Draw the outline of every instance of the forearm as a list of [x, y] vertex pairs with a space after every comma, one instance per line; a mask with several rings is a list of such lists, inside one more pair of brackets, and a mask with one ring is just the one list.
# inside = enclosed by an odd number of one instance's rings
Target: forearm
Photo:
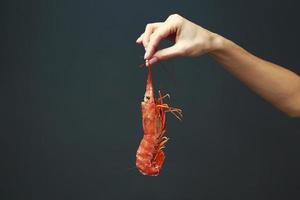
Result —
[[[145, 56], [146, 64], [151, 65], [159, 61], [168, 59], [179, 56], [199, 56], [208, 53], [224, 66], [224, 68], [234, 75], [251, 89], [282, 111], [291, 116], [300, 117], [300, 77], [294, 73], [284, 68], [269, 62], [263, 60], [249, 53], [234, 43], [197, 25], [177, 14], [174, 14], [169, 16], [165, 22], [153, 23], [146, 26], [145, 31], [137, 40], [136, 42], [143, 45], [146, 50]], [[157, 50], [161, 40], [168, 38], [174, 40], [175, 44], [167, 48]]]
[[283, 112], [291, 116], [300, 117], [300, 77], [296, 74], [282, 67], [256, 57], [234, 43], [220, 36], [217, 36], [216, 41], [218, 47], [209, 54], [217, 61], [224, 66], [224, 68], [255, 92]]

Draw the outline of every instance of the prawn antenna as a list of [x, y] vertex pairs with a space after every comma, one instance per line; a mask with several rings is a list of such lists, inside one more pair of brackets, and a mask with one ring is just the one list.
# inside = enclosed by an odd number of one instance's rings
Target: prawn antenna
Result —
[[146, 66], [144, 62], [143, 64], [140, 64], [139, 67], [141, 68]]

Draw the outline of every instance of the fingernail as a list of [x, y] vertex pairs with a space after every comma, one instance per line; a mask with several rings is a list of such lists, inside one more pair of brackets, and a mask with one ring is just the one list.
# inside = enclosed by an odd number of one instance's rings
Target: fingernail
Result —
[[149, 52], [147, 50], [144, 55], [144, 59], [147, 59], [149, 55]]
[[141, 43], [141, 38], [139, 38], [135, 41], [138, 43]]
[[148, 68], [149, 64], [149, 60], [146, 60], [145, 63], [145, 64]]

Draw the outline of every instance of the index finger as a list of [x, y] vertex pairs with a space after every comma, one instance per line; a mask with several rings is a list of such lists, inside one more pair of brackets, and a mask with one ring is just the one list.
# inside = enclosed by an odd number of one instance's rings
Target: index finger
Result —
[[172, 32], [170, 25], [166, 24], [168, 23], [163, 23], [165, 24], [161, 26], [156, 29], [150, 37], [149, 42], [147, 46], [147, 49], [145, 55], [145, 59], [148, 59], [152, 57], [161, 40], [167, 38]]

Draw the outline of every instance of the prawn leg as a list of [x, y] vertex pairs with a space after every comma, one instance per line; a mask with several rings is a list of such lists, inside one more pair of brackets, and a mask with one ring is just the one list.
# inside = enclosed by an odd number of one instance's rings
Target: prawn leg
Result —
[[171, 112], [174, 116], [180, 120], [181, 120], [182, 116], [183, 118], [182, 111], [182, 110], [178, 108], [175, 108], [171, 107], [167, 104], [162, 104], [158, 105], [155, 105], [159, 108], [165, 109], [165, 112]]

